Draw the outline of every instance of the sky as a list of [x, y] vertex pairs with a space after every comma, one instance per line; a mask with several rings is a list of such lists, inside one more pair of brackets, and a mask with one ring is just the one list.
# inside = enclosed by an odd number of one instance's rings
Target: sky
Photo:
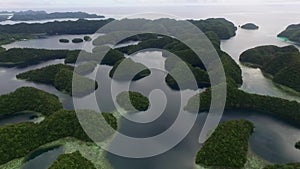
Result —
[[300, 3], [300, 0], [252, 0], [246, 2], [242, 0], [0, 0], [0, 7], [4, 9], [25, 8], [51, 8], [51, 7], [55, 8], [59, 7], [66, 8], [79, 7], [112, 6], [121, 5], [125, 6], [146, 5], [159, 5], [163, 4], [167, 5], [167, 4], [171, 5], [192, 4], [200, 5], [203, 4], [241, 4], [239, 5], [246, 4], [254, 4], [277, 3]]

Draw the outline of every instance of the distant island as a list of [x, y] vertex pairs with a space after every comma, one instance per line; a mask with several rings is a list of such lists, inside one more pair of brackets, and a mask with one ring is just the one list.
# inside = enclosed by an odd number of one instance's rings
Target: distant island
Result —
[[39, 20], [56, 19], [79, 18], [77, 19], [91, 18], [106, 18], [103, 16], [94, 14], [90, 14], [83, 12], [60, 12], [48, 13], [45, 11], [36, 11], [30, 10], [26, 11], [14, 12], [9, 12], [13, 14], [11, 18], [8, 18], [7, 15], [1, 15], [7, 17], [3, 17], [2, 21], [8, 20], [17, 21], [26, 21]]
[[278, 33], [278, 37], [285, 38], [289, 40], [300, 44], [300, 24], [295, 24], [288, 26], [284, 31], [279, 34]]
[[262, 46], [250, 49], [241, 54], [240, 61], [244, 64], [255, 68], [259, 68], [263, 71], [265, 75], [269, 76], [272, 80], [278, 84], [288, 87], [300, 93], [300, 53], [297, 48], [293, 46], [280, 47], [269, 45], [271, 46]]
[[259, 29], [259, 26], [255, 25], [257, 24], [252, 23], [248, 23], [241, 26], [242, 29], [252, 30], [256, 30]]

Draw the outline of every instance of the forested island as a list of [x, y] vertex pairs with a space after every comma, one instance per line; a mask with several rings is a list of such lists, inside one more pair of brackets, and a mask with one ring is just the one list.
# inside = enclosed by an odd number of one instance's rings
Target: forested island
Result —
[[29, 87], [22, 87], [11, 93], [5, 95], [1, 95], [0, 98], [0, 116], [4, 116], [11, 115], [22, 112], [27, 112], [25, 111], [40, 113], [43, 115], [48, 116], [57, 111], [61, 109], [62, 109], [62, 105], [60, 102], [58, 97], [56, 96], [35, 88]]
[[254, 130], [254, 126], [251, 122], [243, 120], [238, 120], [234, 121], [229, 121], [219, 125], [215, 130], [208, 140], [206, 141], [201, 149], [198, 153], [196, 159], [196, 163], [205, 166], [217, 167], [226, 168], [243, 168], [247, 160], [248, 146], [248, 140], [250, 136]]
[[59, 59], [63, 59], [67, 57], [68, 55], [72, 55], [72, 53], [76, 54], [79, 53], [75, 51], [63, 50], [55, 50], [37, 49], [23, 48], [25, 49], [19, 48], [14, 48], [1, 52], [0, 53], [0, 67], [27, 67], [31, 65], [39, 64], [39, 63], [51, 60]]
[[[165, 79], [168, 86], [174, 90], [179, 90], [179, 85], [177, 84], [182, 84], [185, 88], [180, 90], [192, 88], [191, 83], [195, 78], [199, 89], [200, 88], [209, 87], [210, 85], [208, 74], [202, 62], [196, 54], [187, 46], [175, 39], [168, 37], [160, 35], [148, 34], [144, 34], [140, 35], [127, 38], [127, 40], [135, 40], [142, 41], [135, 45], [131, 45], [124, 47], [119, 48], [115, 49], [130, 55], [144, 49], [153, 48], [161, 49], [166, 50], [174, 54], [184, 61], [191, 71], [195, 77], [190, 77], [182, 73], [182, 68], [186, 67], [181, 63], [179, 63], [170, 57], [163, 53], [164, 57], [167, 58], [165, 62], [165, 67], [171, 74], [168, 74]], [[231, 57], [226, 53], [221, 50], [220, 45], [220, 40], [218, 37], [218, 35], [213, 32], [206, 32], [207, 37], [209, 38], [217, 51], [220, 57], [224, 67], [226, 76], [234, 80], [237, 84], [241, 85], [242, 83], [241, 69]], [[174, 77], [172, 77], [172, 73], [176, 74], [177, 82], [175, 81]]]
[[[110, 77], [115, 80], [126, 81], [132, 81], [130, 80], [136, 81], [148, 76], [152, 73], [151, 72], [147, 67], [140, 63], [137, 63], [133, 61], [129, 58], [127, 58], [119, 61], [115, 64], [109, 74]], [[121, 66], [119, 65], [122, 64]]]
[[289, 40], [300, 44], [300, 24], [295, 24], [288, 26], [284, 31], [279, 34], [278, 33], [278, 37], [285, 38]]
[[240, 59], [242, 63], [250, 66], [256, 68], [260, 68], [264, 73], [266, 75], [271, 78], [274, 82], [284, 86], [286, 86], [300, 93], [300, 52], [296, 47], [292, 46], [287, 46], [282, 48], [275, 46], [261, 46], [251, 49], [250, 49], [241, 54]]
[[13, 12], [12, 11], [13, 15], [10, 19], [10, 20], [15, 21], [25, 21], [40, 20], [57, 19], [76, 18], [80, 19], [91, 18], [104, 18], [104, 16], [102, 16], [94, 14], [90, 14], [83, 12], [58, 12], [48, 13], [45, 11], [35, 11], [29, 10], [27, 11]]
[[150, 103], [147, 97], [146, 97], [140, 93], [136, 92], [128, 91], [130, 92], [123, 92], [119, 94], [118, 95], [116, 99], [116, 100], [120, 107], [124, 109], [126, 111], [130, 112], [145, 111], [149, 108], [150, 104]]
[[257, 24], [252, 23], [248, 23], [241, 26], [242, 29], [252, 30], [256, 30], [259, 29], [259, 26], [255, 25]]
[[[7, 126], [0, 128], [0, 142], [1, 140], [0, 149], [0, 165], [4, 164], [14, 159], [23, 157], [43, 145], [57, 140], [62, 138], [71, 137], [87, 142], [91, 142], [90, 138], [86, 134], [83, 130], [77, 118], [75, 111], [60, 110], [52, 114], [39, 124], [29, 123], [25, 123]], [[114, 128], [118, 120], [111, 114], [107, 113], [100, 114], [95, 112], [89, 111], [85, 111], [85, 113], [90, 116], [104, 116], [104, 120], [109, 119], [108, 123]], [[105, 135], [114, 134], [104, 126], [97, 131]]]
[[65, 21], [57, 22], [59, 21], [52, 22], [42, 23], [22, 23], [11, 25], [0, 25], [0, 30], [1, 34], [37, 34], [56, 35], [61, 34], [59, 35], [68, 34], [93, 34], [100, 28], [110, 22], [114, 20], [115, 19], [94, 20], [88, 20], [80, 19], [76, 21]]
[[[19, 79], [40, 83], [51, 85], [58, 89], [59, 90], [70, 95], [77, 96], [83, 96], [89, 94], [93, 92], [98, 88], [98, 83], [90, 79], [84, 77], [74, 72], [74, 67], [66, 65], [60, 64], [57, 65], [52, 65], [39, 69], [33, 70], [17, 75], [18, 80]], [[76, 85], [72, 87], [72, 85], [73, 79], [76, 84]], [[73, 74], [74, 76], [76, 78], [73, 78]]]
[[49, 169], [69, 169], [67, 168], [74, 169], [96, 169], [94, 165], [89, 161], [81, 155], [79, 151], [76, 151], [76, 152], [69, 154], [64, 154], [59, 156], [57, 160]]
[[198, 27], [201, 31], [205, 33], [206, 32], [211, 31], [216, 33], [220, 39], [228, 39], [236, 35], [236, 33], [237, 27], [231, 22], [223, 18], [208, 18], [210, 19], [202, 20], [188, 20], [192, 23]]
[[[247, 93], [237, 88], [239, 87], [235, 84], [233, 80], [228, 79], [227, 86], [227, 93], [225, 109], [228, 110], [251, 110], [268, 114], [271, 114], [277, 117], [288, 120], [296, 124], [300, 124], [300, 103], [294, 101], [290, 101], [278, 98], [273, 97]], [[190, 112], [196, 113], [200, 113], [209, 110], [211, 101], [211, 90], [207, 89], [206, 91], [200, 94], [193, 96], [189, 101], [185, 109]], [[197, 109], [198, 105], [198, 100], [199, 96], [201, 101], [199, 110]]]

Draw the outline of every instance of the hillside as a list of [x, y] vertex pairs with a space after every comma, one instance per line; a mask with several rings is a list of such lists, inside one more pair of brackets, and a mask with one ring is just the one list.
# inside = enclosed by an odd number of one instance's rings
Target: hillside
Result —
[[242, 53], [240, 57], [240, 61], [244, 64], [256, 68], [260, 68], [263, 72], [271, 77], [273, 81], [281, 85], [286, 86], [296, 91], [300, 92], [300, 52], [296, 47], [292, 46], [281, 47], [273, 46], [260, 46], [246, 51]]
[[291, 41], [298, 43], [300, 43], [300, 24], [295, 24], [288, 26], [284, 31], [279, 34], [278, 33], [278, 37], [281, 37], [286, 38]]

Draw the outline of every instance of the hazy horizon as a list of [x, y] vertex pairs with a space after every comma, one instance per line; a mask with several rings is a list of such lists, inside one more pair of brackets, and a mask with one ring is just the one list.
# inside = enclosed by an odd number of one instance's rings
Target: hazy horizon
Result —
[[1, 10], [27, 9], [40, 9], [45, 8], [43, 9], [60, 8], [80, 8], [99, 7], [103, 7], [126, 6], [150, 6], [173, 5], [228, 5], [226, 4], [235, 5], [254, 5], [277, 4], [286, 4], [295, 3], [300, 4], [299, 0], [287, 0], [289, 1], [281, 0], [254, 0], [250, 2], [246, 2], [238, 0], [154, 0], [150, 1], [142, 0], [101, 0], [103, 1], [91, 0], [82, 1], [76, 0], [42, 0], [38, 1], [26, 0], [11, 0], [9, 1], [0, 1]]

